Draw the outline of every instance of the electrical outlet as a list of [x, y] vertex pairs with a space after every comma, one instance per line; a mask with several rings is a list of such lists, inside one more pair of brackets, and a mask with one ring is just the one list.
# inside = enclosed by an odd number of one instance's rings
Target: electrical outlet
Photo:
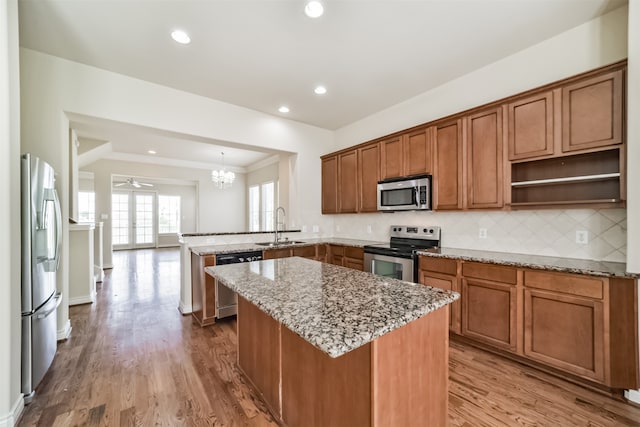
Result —
[[101, 219], [103, 220], [107, 220], [109, 217], [109, 215], [105, 213], [102, 213], [101, 215]]
[[485, 228], [480, 228], [479, 231], [479, 238], [484, 239], [488, 238], [487, 237], [487, 229]]
[[301, 232], [307, 232], [307, 226], [305, 225], [304, 224], [301, 228]]
[[320, 230], [319, 231], [319, 226], [317, 225], [313, 225], [313, 231], [314, 233], [318, 233]]
[[583, 230], [577, 230], [576, 233], [576, 243], [579, 244], [588, 244], [589, 239], [588, 232], [589, 231]]
[[369, 224], [367, 226], [367, 232], [368, 234], [372, 234], [372, 226], [373, 225]]

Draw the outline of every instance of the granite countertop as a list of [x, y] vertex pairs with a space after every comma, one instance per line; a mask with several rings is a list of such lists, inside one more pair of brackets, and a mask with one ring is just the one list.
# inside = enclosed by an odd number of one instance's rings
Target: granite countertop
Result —
[[496, 252], [477, 250], [449, 248], [440, 248], [421, 251], [416, 251], [419, 255], [468, 261], [472, 261], [527, 268], [549, 270], [568, 273], [583, 274], [604, 277], [614, 277], [637, 278], [638, 274], [626, 273], [626, 263], [612, 262], [544, 256], [524, 254]]
[[208, 267], [204, 270], [282, 324], [331, 357], [338, 357], [458, 299], [460, 294], [431, 287], [370, 274], [346, 268], [297, 257]]
[[[273, 249], [310, 246], [318, 244], [331, 244], [358, 247], [363, 247], [366, 245], [379, 244], [384, 242], [337, 238], [314, 238], [310, 239], [302, 239], [304, 243], [293, 243], [281, 242], [278, 246], [274, 247], [264, 246], [253, 243], [225, 244], [194, 246], [190, 248], [192, 252], [199, 256], [208, 255], [234, 253], [252, 251], [261, 251]], [[271, 239], [265, 239], [265, 241], [271, 241]]]
[[[273, 234], [273, 231], [256, 231], [252, 232], [246, 231], [240, 232], [198, 232], [182, 233], [178, 233], [178, 237], [189, 237], [212, 236], [238, 235], [268, 234]], [[294, 229], [292, 230], [282, 230], [281, 233], [301, 232], [301, 229]]]

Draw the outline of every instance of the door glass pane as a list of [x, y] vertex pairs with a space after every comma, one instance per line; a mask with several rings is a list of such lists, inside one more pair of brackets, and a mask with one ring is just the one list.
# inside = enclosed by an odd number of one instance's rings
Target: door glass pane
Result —
[[113, 245], [120, 245], [129, 244], [129, 195], [125, 193], [112, 193], [112, 241]]
[[159, 234], [169, 234], [178, 233], [180, 230], [180, 196], [176, 196], [158, 195], [158, 216], [159, 220], [158, 229]]
[[402, 264], [387, 261], [379, 260], [373, 260], [372, 267], [373, 273], [377, 275], [398, 279], [402, 280]]
[[262, 202], [263, 218], [262, 231], [274, 231], [274, 204], [275, 200], [274, 195], [274, 182], [270, 182], [262, 184]]
[[135, 244], [148, 244], [153, 243], [154, 239], [153, 232], [153, 195], [139, 194], [135, 194]]
[[259, 206], [260, 202], [259, 191], [259, 185], [249, 187], [249, 231], [260, 231], [260, 210]]

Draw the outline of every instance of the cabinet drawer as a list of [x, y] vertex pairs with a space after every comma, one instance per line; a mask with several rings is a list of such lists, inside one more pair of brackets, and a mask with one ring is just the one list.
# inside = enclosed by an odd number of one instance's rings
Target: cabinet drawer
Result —
[[316, 247], [314, 246], [306, 246], [304, 247], [299, 247], [293, 248], [293, 256], [306, 257], [315, 257], [316, 255]]
[[456, 260], [437, 258], [421, 256], [419, 262], [419, 269], [424, 270], [450, 275], [457, 275], [457, 262]]
[[344, 255], [351, 258], [359, 259], [363, 260], [364, 258], [364, 253], [363, 248], [353, 247], [345, 247], [344, 250]]
[[317, 251], [317, 256], [320, 257], [325, 256], [327, 252], [327, 245], [323, 244], [319, 244], [321, 245], [316, 245]]
[[557, 273], [534, 271], [525, 271], [524, 276], [524, 283], [526, 287], [534, 288], [553, 291], [579, 296], [597, 299], [602, 299], [604, 294], [604, 288], [603, 279], [580, 275]]
[[511, 284], [516, 284], [517, 280], [517, 269], [515, 268], [488, 264], [469, 262], [465, 262], [462, 266], [462, 274], [466, 277], [470, 277]]
[[337, 255], [341, 256], [344, 255], [345, 249], [345, 247], [344, 246], [336, 245], [330, 245], [330, 253], [333, 255]]
[[291, 256], [291, 249], [289, 248], [282, 248], [280, 249], [274, 249], [263, 251], [263, 259], [267, 260], [269, 259], [273, 259], [289, 257]]

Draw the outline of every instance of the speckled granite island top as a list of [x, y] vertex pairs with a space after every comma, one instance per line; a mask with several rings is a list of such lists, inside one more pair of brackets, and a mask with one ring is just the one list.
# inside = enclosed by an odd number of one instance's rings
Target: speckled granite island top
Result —
[[208, 255], [234, 253], [249, 251], [262, 251], [274, 249], [298, 247], [311, 246], [318, 244], [330, 244], [346, 246], [361, 247], [368, 245], [384, 243], [379, 241], [373, 241], [339, 238], [304, 238], [302, 243], [293, 243], [286, 241], [281, 242], [278, 246], [274, 247], [263, 246], [256, 243], [241, 243], [193, 246], [189, 249], [199, 256]]
[[401, 281], [298, 257], [291, 257], [272, 260], [207, 267], [205, 271], [219, 280], [228, 287], [316, 347], [332, 357], [338, 357], [450, 303], [459, 298], [459, 294], [408, 282]]
[[449, 248], [440, 248], [416, 252], [418, 255], [496, 264], [526, 268], [539, 269], [578, 274], [584, 274], [603, 277], [616, 277], [637, 278], [638, 274], [626, 273], [626, 264], [622, 263], [545, 256], [511, 253], [496, 252], [477, 250]]

